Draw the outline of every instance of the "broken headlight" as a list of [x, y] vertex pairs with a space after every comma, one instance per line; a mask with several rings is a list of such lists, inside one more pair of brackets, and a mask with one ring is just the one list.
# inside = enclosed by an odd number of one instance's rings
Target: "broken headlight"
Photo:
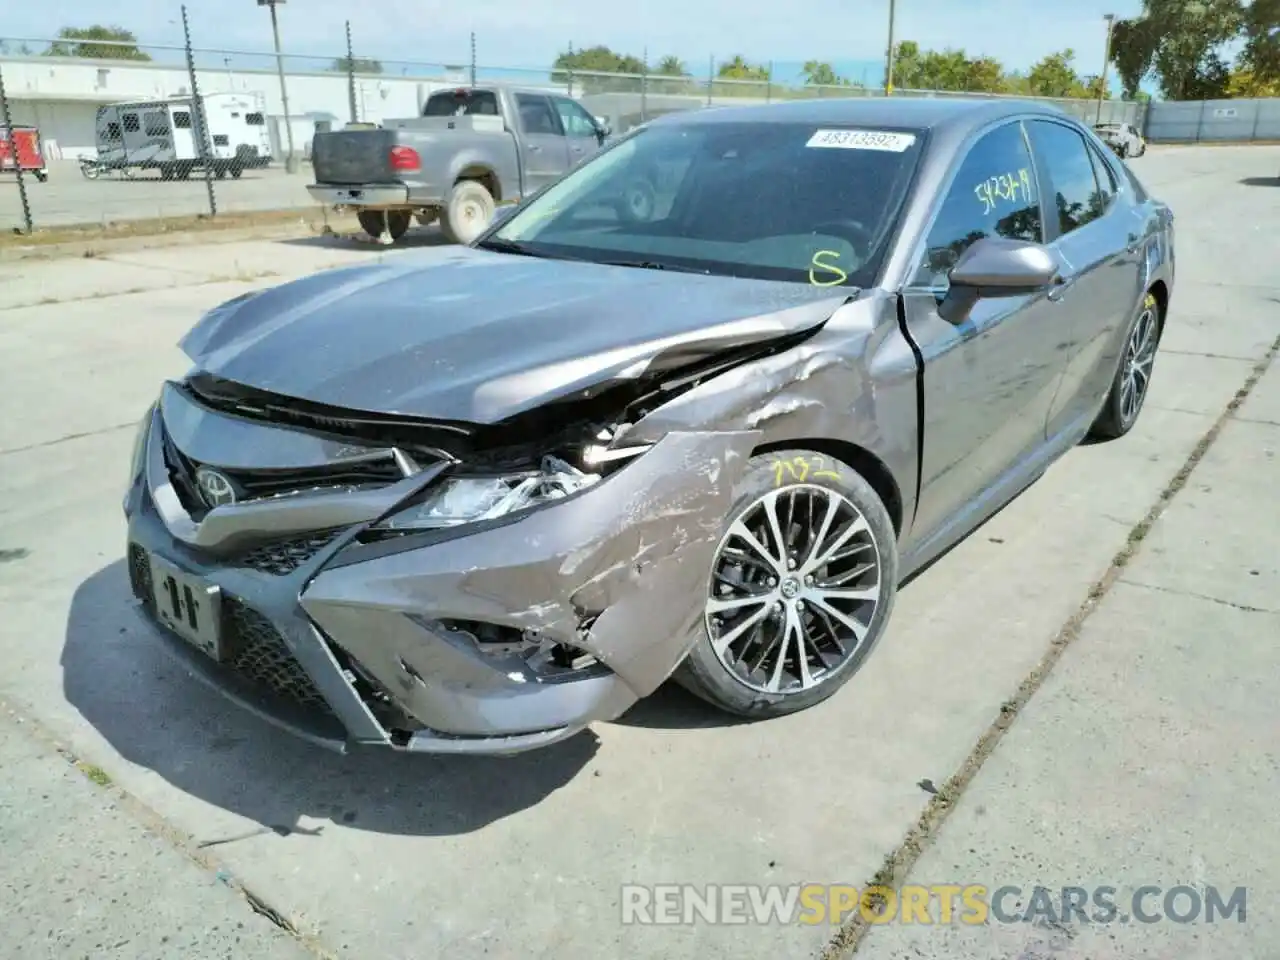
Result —
[[500, 518], [515, 512], [546, 504], [573, 494], [601, 480], [599, 475], [586, 473], [555, 457], [548, 456], [543, 459], [540, 469], [500, 476], [455, 476], [429, 488], [424, 498], [392, 515], [376, 526], [383, 530], [424, 530], [445, 528]]

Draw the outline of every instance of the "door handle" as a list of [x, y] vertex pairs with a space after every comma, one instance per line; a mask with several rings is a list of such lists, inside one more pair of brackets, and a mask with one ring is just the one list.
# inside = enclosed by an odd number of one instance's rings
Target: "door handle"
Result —
[[528, 148], [530, 152], [541, 152], [542, 148], [538, 145], [530, 145]]

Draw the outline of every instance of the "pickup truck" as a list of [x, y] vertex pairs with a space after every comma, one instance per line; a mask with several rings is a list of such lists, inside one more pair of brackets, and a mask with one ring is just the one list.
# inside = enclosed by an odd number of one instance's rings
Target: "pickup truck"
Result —
[[421, 117], [385, 121], [380, 125], [353, 125], [343, 130], [316, 133], [312, 148], [315, 182], [306, 189], [321, 204], [355, 211], [363, 230], [383, 244], [392, 244], [404, 235], [414, 217], [424, 226], [438, 219], [443, 233], [452, 242], [469, 243], [487, 228], [499, 203], [517, 202], [544, 187], [599, 150], [612, 131], [571, 97], [536, 89], [492, 86], [436, 91], [425, 101]]

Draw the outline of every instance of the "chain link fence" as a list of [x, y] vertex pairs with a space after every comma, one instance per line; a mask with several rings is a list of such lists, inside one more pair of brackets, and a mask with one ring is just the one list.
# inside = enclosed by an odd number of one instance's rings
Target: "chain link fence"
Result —
[[[329, 217], [309, 197], [311, 143], [316, 132], [419, 116], [431, 93], [463, 86], [509, 84], [569, 94], [618, 133], [672, 111], [797, 99], [884, 95], [866, 82], [824, 86], [718, 76], [721, 64], [709, 57], [700, 75], [630, 74], [478, 65], [475, 37], [454, 63], [385, 60], [362, 48], [348, 21], [334, 50], [323, 56], [209, 49], [192, 41], [184, 6], [174, 12], [187, 40], [183, 47], [55, 38], [6, 41], [0, 49], [0, 228], [20, 234], [97, 230], [155, 232], [213, 218], [222, 221]], [[1143, 122], [1141, 105], [1125, 101], [1052, 101], [1084, 120]], [[894, 96], [987, 96], [982, 94], [895, 90]]]

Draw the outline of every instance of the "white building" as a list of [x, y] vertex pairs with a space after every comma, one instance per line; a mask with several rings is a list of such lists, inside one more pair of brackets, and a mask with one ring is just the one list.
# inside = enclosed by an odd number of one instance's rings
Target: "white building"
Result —
[[[66, 158], [95, 155], [95, 117], [98, 106], [115, 102], [188, 95], [191, 86], [186, 67], [114, 60], [68, 59], [42, 56], [0, 57], [13, 123], [38, 125], [46, 145], [46, 152]], [[351, 120], [348, 75], [340, 72], [287, 73], [286, 80], [296, 151], [307, 153], [317, 120], [329, 120], [336, 129]], [[466, 81], [462, 73], [431, 78], [366, 75], [356, 77], [356, 102], [360, 122], [372, 122], [418, 115], [426, 98], [437, 89], [447, 89]], [[266, 100], [274, 155], [281, 158], [286, 152], [279, 77], [275, 70], [198, 69], [197, 78], [200, 94], [249, 91], [262, 93]]]

